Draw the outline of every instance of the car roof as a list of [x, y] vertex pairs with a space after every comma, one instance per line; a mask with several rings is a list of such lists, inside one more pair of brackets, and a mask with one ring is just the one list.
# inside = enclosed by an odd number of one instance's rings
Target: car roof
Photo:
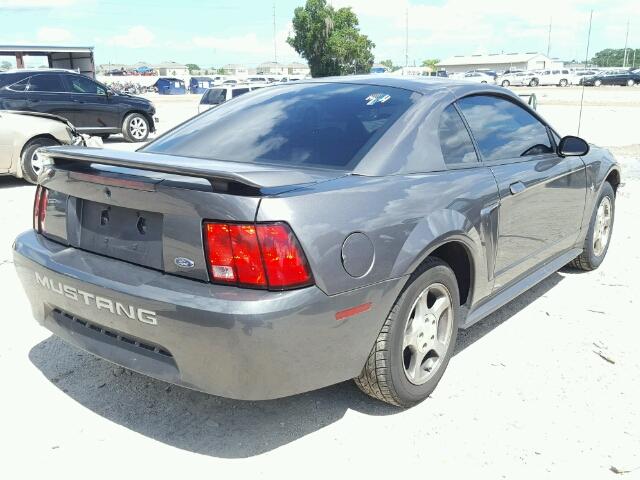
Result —
[[0, 73], [14, 73], [12, 74], [21, 73], [70, 73], [74, 74], [81, 75], [80, 73], [74, 70], [55, 68], [23, 68], [19, 69], [10, 69]]
[[315, 83], [333, 83], [356, 84], [399, 88], [413, 91], [423, 94], [427, 94], [443, 90], [447, 90], [457, 98], [478, 91], [483, 91], [504, 94], [510, 93], [510, 91], [500, 87], [449, 78], [420, 76], [403, 76], [380, 74], [375, 75], [360, 75], [333, 77], [327, 77], [312, 79], [304, 79], [296, 82], [296, 84]]

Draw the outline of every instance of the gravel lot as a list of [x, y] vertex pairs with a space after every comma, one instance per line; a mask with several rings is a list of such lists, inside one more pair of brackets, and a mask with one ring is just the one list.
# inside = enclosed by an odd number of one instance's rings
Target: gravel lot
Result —
[[[11, 261], [11, 242], [18, 233], [30, 227], [33, 187], [14, 179], [0, 177], [0, 281], [6, 326], [0, 338], [0, 376], [3, 380], [0, 422], [2, 426], [0, 478], [15, 479], [64, 473], [69, 478], [195, 475], [247, 477], [313, 477], [330, 474], [383, 474], [415, 471], [434, 478], [613, 478], [626, 470], [625, 478], [640, 478], [640, 362], [638, 313], [640, 272], [638, 205], [640, 201], [640, 89], [624, 88], [586, 89], [581, 134], [589, 141], [611, 147], [622, 163], [624, 187], [619, 192], [613, 238], [606, 262], [596, 272], [559, 271], [491, 316], [460, 335], [456, 354], [434, 396], [413, 409], [402, 411], [367, 398], [350, 382], [285, 399], [265, 402], [240, 402], [201, 394], [129, 372], [64, 344], [34, 322]], [[518, 89], [539, 94], [539, 110], [563, 134], [576, 133], [580, 88]], [[163, 130], [196, 113], [197, 96], [155, 98]], [[133, 149], [116, 138], [107, 142], [108, 147]]]

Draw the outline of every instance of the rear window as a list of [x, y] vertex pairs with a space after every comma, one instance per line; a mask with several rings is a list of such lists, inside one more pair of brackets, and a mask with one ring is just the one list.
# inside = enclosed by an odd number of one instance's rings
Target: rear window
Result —
[[203, 96], [201, 103], [208, 105], [215, 105], [223, 103], [226, 99], [226, 89], [209, 89]]
[[305, 84], [288, 84], [262, 89], [234, 100], [193, 119], [149, 144], [141, 151], [200, 158], [241, 162], [307, 166], [344, 169], [352, 169], [377, 140], [418, 98], [419, 94], [407, 90], [381, 86], [338, 83], [309, 83]]

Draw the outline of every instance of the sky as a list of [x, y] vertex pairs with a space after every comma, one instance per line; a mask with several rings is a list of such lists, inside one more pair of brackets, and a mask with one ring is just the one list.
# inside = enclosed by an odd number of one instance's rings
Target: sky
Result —
[[[0, 0], [0, 44], [94, 46], [96, 64], [175, 61], [179, 63], [195, 63], [202, 67], [221, 66], [227, 63], [243, 63], [251, 66], [266, 61], [292, 62], [301, 60], [294, 50], [286, 44], [295, 7], [303, 5], [303, 0], [60, 0]], [[633, 0], [538, 0], [534, 2], [487, 0], [330, 0], [334, 7], [351, 6], [358, 15], [362, 32], [370, 37], [376, 45], [374, 52], [377, 61], [391, 59], [396, 64], [405, 65], [405, 27], [408, 18], [409, 46], [409, 65], [419, 64], [425, 59], [478, 53], [547, 52], [549, 23], [552, 25], [550, 56], [565, 60], [584, 59], [590, 9], [594, 10], [590, 55], [604, 48], [623, 48], [629, 19], [629, 47], [640, 48], [640, 2]], [[274, 48], [274, 4], [275, 8], [275, 53]]]

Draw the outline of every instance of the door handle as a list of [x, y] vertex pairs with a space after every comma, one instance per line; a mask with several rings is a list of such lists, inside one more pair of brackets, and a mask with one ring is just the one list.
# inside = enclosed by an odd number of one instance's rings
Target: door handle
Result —
[[526, 186], [520, 181], [519, 181], [510, 185], [510, 191], [513, 196], [522, 192], [526, 189]]

